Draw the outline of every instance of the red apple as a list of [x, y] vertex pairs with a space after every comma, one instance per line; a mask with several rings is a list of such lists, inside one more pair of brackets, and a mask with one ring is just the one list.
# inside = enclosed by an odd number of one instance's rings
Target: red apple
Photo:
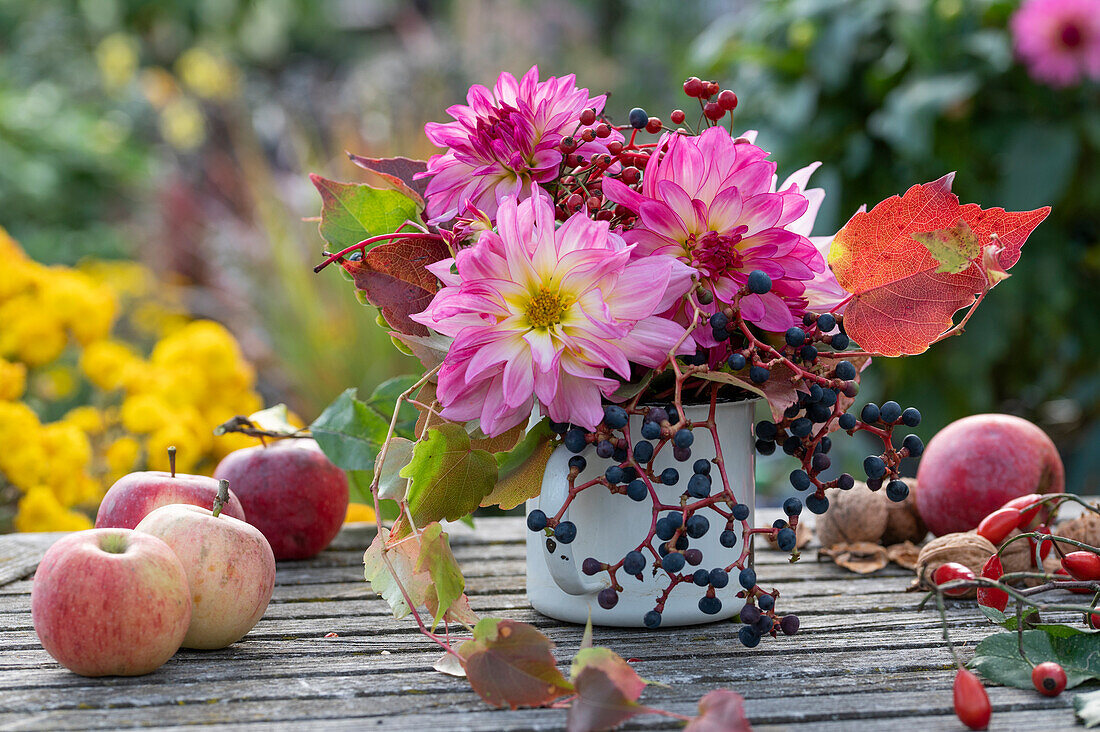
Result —
[[276, 559], [301, 559], [314, 556], [324, 550], [339, 531], [346, 514], [349, 498], [347, 478], [343, 471], [330, 462], [313, 440], [284, 439], [267, 446], [256, 446], [235, 451], [224, 458], [213, 473], [215, 478], [229, 480], [244, 508], [248, 521], [259, 529], [270, 543]]
[[948, 425], [933, 437], [924, 451], [918, 469], [915, 499], [919, 514], [935, 535], [974, 530], [984, 517], [1011, 499], [1031, 493], [1061, 492], [1064, 487], [1064, 468], [1055, 446], [1049, 437], [1035, 425], [1021, 418], [1000, 414], [982, 414], [963, 418]]
[[223, 648], [237, 641], [250, 631], [264, 614], [273, 592], [276, 564], [270, 545], [257, 528], [245, 522], [222, 513], [220, 504], [215, 503], [213, 511], [199, 506], [178, 504], [160, 507], [153, 511], [138, 524], [136, 531], [154, 536], [168, 544], [180, 559], [186, 574], [193, 605], [190, 625], [182, 644], [185, 648], [206, 649]]
[[126, 529], [90, 529], [71, 534], [56, 542], [45, 554], [35, 574], [31, 595], [32, 622], [43, 646], [50, 655], [69, 670], [84, 676], [133, 676], [149, 673], [164, 664], [180, 647], [191, 621], [192, 605], [183, 564], [169, 546], [158, 538]]
[[[96, 528], [122, 528], [133, 529], [147, 515], [155, 509], [169, 504], [187, 504], [208, 507], [212, 505], [218, 493], [219, 482], [212, 477], [174, 473], [174, 448], [170, 448], [170, 458], [173, 468], [171, 472], [151, 471], [134, 472], [124, 476], [114, 483], [105, 495], [98, 509], [95, 524]], [[229, 500], [222, 512], [241, 520], [245, 520], [246, 515], [237, 496], [231, 491]]]

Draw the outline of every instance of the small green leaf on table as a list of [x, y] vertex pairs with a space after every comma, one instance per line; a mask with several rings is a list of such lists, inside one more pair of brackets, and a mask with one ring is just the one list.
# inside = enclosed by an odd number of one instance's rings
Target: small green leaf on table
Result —
[[390, 532], [383, 527], [376, 536], [364, 555], [364, 576], [374, 591], [388, 603], [395, 618], [406, 617], [411, 611], [383, 556], [384, 551], [394, 572], [399, 578], [414, 605], [423, 605], [431, 588], [431, 576], [427, 571], [417, 572], [416, 567], [420, 553], [420, 542], [415, 535], [390, 543]]
[[569, 709], [567, 724], [568, 732], [584, 732], [613, 729], [631, 716], [647, 711], [637, 700], [647, 684], [626, 661], [609, 649], [598, 647], [588, 647], [579, 649], [571, 668], [571, 676], [577, 695]]
[[419, 207], [416, 201], [396, 190], [375, 188], [364, 184], [338, 182], [313, 174], [309, 177], [322, 197], [320, 234], [333, 250], [343, 250], [373, 236], [395, 232], [409, 220], [419, 220]]
[[510, 708], [542, 706], [572, 691], [573, 687], [558, 670], [552, 651], [554, 643], [530, 624], [494, 618], [483, 618], [475, 626], [472, 639], [459, 648], [465, 670], [472, 687], [481, 698], [493, 706]]
[[491, 453], [473, 448], [470, 438], [461, 425], [446, 423], [430, 429], [426, 437], [420, 440], [414, 448], [412, 461], [399, 472], [400, 477], [411, 479], [406, 500], [413, 519], [418, 526], [444, 519], [457, 520], [478, 508], [482, 500], [493, 488], [497, 478], [497, 463]]
[[430, 598], [435, 600], [431, 603], [433, 610], [433, 629], [451, 607], [464, 593], [464, 579], [449, 545], [448, 537], [439, 523], [433, 522], [421, 532], [421, 545], [415, 569], [416, 572], [427, 571], [431, 579]]
[[745, 715], [743, 698], [738, 694], [726, 689], [717, 689], [705, 695], [698, 704], [699, 715], [690, 721], [683, 732], [751, 732], [751, 727]]
[[373, 471], [376, 456], [388, 433], [389, 423], [379, 413], [357, 398], [355, 388], [350, 388], [333, 401], [310, 426], [311, 434], [327, 457], [337, 466], [346, 470]]
[[[1067, 677], [1067, 688], [1072, 688], [1088, 680], [1100, 677], [1100, 634], [1088, 633], [1064, 626], [1059, 626], [1071, 632], [1067, 636], [1062, 629], [1057, 636], [1042, 630], [1024, 630], [1023, 635], [1023, 646], [1029, 660], [1035, 664], [1051, 661], [1060, 664], [1065, 670]], [[968, 665], [988, 680], [997, 683], [1024, 689], [1033, 689], [1031, 677], [1032, 666], [1019, 655], [1017, 632], [993, 634], [981, 641], [975, 649], [975, 656]]]

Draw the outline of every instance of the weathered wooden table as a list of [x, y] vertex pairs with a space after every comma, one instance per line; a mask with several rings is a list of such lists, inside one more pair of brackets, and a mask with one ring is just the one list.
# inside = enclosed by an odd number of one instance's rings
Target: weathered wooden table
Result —
[[[511, 730], [564, 728], [566, 711], [552, 709], [494, 710], [481, 701], [464, 680], [431, 671], [440, 651], [418, 634], [411, 620], [396, 620], [363, 580], [361, 559], [371, 535], [362, 529], [347, 528], [328, 551], [313, 560], [279, 564], [274, 597], [264, 618], [244, 640], [220, 651], [182, 651], [159, 670], [145, 677], [88, 679], [74, 675], [55, 663], [37, 643], [29, 611], [31, 576], [38, 559], [56, 535], [0, 536], [0, 729], [172, 728], [198, 724], [255, 729]], [[669, 685], [648, 687], [640, 700], [649, 706], [693, 714], [697, 700], [709, 690], [725, 686], [742, 694], [756, 730], [963, 730], [952, 711], [951, 689], [954, 673], [935, 610], [915, 611], [921, 595], [904, 592], [912, 574], [893, 566], [865, 578], [816, 560], [812, 548], [793, 566], [780, 553], [766, 549], [756, 552], [761, 583], [779, 587], [783, 611], [799, 614], [803, 629], [794, 638], [765, 639], [756, 649], [744, 649], [736, 639], [737, 625], [729, 622], [671, 630], [652, 631], [596, 628], [595, 641], [632, 660], [640, 676]], [[452, 540], [475, 611], [534, 623], [556, 642], [559, 659], [566, 665], [579, 647], [583, 628], [550, 620], [528, 608], [524, 592], [524, 527], [521, 519], [484, 519], [476, 532], [456, 531]], [[994, 711], [991, 730], [1026, 729], [1033, 732], [1074, 727], [1070, 691], [1052, 699], [1012, 688], [989, 688]], [[973, 644], [993, 630], [969, 602], [948, 609], [952, 635], [969, 657]], [[676, 721], [650, 714], [629, 720], [625, 729], [676, 729]], [[778, 512], [759, 511], [761, 525], [769, 525]]]

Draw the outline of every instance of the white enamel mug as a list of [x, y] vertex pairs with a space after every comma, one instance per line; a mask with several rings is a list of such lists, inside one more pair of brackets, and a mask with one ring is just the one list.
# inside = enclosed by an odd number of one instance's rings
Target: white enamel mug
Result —
[[[578, 535], [569, 545], [548, 538], [544, 532], [527, 532], [527, 592], [531, 605], [542, 614], [567, 622], [585, 623], [591, 614], [593, 625], [644, 627], [643, 619], [672, 580], [664, 569], [653, 572], [654, 556], [645, 548], [646, 567], [640, 580], [619, 570], [616, 578], [623, 588], [614, 607], [606, 610], [597, 603], [597, 594], [610, 584], [606, 571], [588, 577], [581, 572], [581, 563], [588, 557], [614, 564], [643, 542], [652, 523], [652, 499], [637, 502], [622, 494], [612, 494], [605, 486], [595, 485], [578, 493], [561, 519], [575, 523]], [[754, 525], [754, 454], [753, 419], [755, 399], [717, 405], [716, 423], [728, 480], [737, 500], [750, 507], [749, 526]], [[723, 605], [717, 614], [704, 614], [697, 605], [708, 589], [689, 582], [678, 583], [665, 602], [660, 628], [725, 620], [738, 614], [745, 603], [736, 597], [740, 589], [735, 568], [726, 587], [715, 590]], [[680, 481], [674, 486], [654, 485], [663, 504], [679, 504], [696, 459], [716, 456], [710, 430], [695, 427], [691, 460], [676, 462], [668, 445], [654, 458], [653, 471], [657, 475], [670, 466], [677, 469]], [[726, 520], [710, 508], [699, 512], [711, 521], [708, 532], [688, 545], [703, 552], [703, 561], [696, 567], [686, 564], [681, 574], [690, 574], [698, 569], [724, 568], [740, 556], [745, 542], [741, 522], [734, 523], [738, 543], [728, 549], [718, 542]], [[554, 517], [568, 494], [568, 461], [573, 454], [560, 445], [548, 460], [540, 495], [526, 502], [527, 513], [537, 508]], [[601, 475], [615, 461], [598, 457], [590, 444], [582, 453], [588, 465], [575, 481], [579, 486]], [[709, 405], [685, 406], [689, 421], [705, 421], [709, 413]], [[630, 433], [634, 441], [640, 439], [641, 415], [630, 415]], [[715, 465], [710, 472], [717, 492], [721, 482]], [[654, 538], [654, 549], [661, 542]]]

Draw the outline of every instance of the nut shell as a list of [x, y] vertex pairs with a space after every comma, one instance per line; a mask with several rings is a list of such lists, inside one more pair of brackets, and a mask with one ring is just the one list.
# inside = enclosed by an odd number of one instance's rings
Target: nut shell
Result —
[[[986, 561], [996, 550], [993, 544], [972, 531], [963, 533], [951, 533], [934, 539], [924, 546], [918, 555], [916, 568], [917, 580], [923, 589], [932, 589], [934, 585], [931, 578], [936, 569], [942, 565], [951, 562], [962, 564], [972, 570], [976, 576], [980, 575], [982, 568]], [[976, 590], [972, 589], [963, 597], [976, 597]]]
[[[1071, 520], [1060, 523], [1055, 526], [1052, 533], [1056, 535], [1082, 542], [1094, 546], [1100, 546], [1100, 515], [1087, 511], [1080, 516]], [[1071, 547], [1064, 545], [1065, 551], [1072, 551]]]
[[816, 518], [816, 535], [822, 546], [828, 548], [842, 544], [853, 544], [861, 542], [878, 543], [886, 529], [888, 524], [887, 499], [871, 491], [864, 483], [858, 482], [849, 491], [836, 491], [830, 495], [830, 509], [823, 515]]
[[887, 510], [887, 526], [879, 542], [887, 546], [906, 542], [921, 543], [927, 534], [928, 529], [918, 512], [916, 505], [915, 497], [918, 487], [915, 479], [905, 479], [910, 487], [910, 492], [904, 501], [895, 503], [887, 498], [884, 491], [880, 491], [878, 495], [885, 503]]

